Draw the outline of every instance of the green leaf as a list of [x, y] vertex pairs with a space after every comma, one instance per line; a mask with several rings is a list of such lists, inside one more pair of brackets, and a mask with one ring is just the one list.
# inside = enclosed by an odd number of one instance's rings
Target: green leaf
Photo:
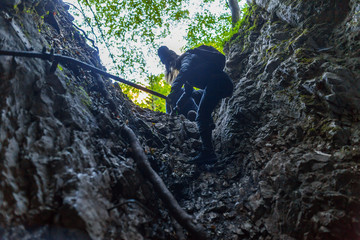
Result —
[[[186, 36], [187, 42], [185, 46], [178, 46], [184, 49], [189, 49], [204, 44], [212, 45], [221, 51], [225, 40], [237, 30], [231, 30], [231, 21], [230, 10], [225, 8], [226, 4], [226, 0], [205, 0], [201, 1], [189, 0], [170, 0], [166, 1], [160, 0], [78, 0], [84, 21], [76, 24], [85, 29], [97, 42], [105, 45], [107, 49], [100, 51], [108, 51], [109, 55], [113, 56], [112, 65], [106, 67], [111, 71], [127, 79], [131, 79], [136, 72], [137, 80], [143, 85], [147, 85], [152, 89], [165, 95], [169, 92], [170, 86], [165, 83], [162, 75], [156, 76], [148, 69], [149, 62], [144, 61], [148, 55], [156, 55], [157, 49], [162, 39], [167, 38], [170, 34], [174, 34], [174, 26], [185, 25], [187, 30]], [[165, 111], [165, 101], [151, 95], [144, 99], [139, 91], [126, 85], [121, 85], [122, 89], [133, 101], [142, 106], [158, 111]], [[212, 5], [219, 1], [224, 10], [221, 14], [210, 11]], [[158, 58], [154, 61], [160, 62]]]

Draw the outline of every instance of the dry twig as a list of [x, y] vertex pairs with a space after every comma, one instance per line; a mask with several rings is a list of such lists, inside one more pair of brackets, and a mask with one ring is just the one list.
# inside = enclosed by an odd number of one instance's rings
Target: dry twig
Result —
[[133, 150], [133, 157], [139, 168], [143, 173], [147, 179], [151, 182], [155, 190], [165, 205], [168, 209], [171, 215], [176, 219], [178, 223], [182, 226], [191, 234], [198, 239], [206, 239], [208, 238], [204, 228], [200, 224], [196, 223], [192, 216], [186, 213], [180, 206], [175, 198], [168, 189], [162, 180], [159, 176], [153, 169], [150, 164], [139, 142], [136, 137], [135, 133], [127, 126], [123, 124], [123, 131], [130, 141], [130, 145]]

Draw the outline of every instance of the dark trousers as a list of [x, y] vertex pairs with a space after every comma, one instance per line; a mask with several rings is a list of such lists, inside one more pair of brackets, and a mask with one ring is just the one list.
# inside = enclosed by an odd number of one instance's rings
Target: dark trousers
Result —
[[[228, 97], [232, 95], [233, 89], [233, 84], [231, 80], [228, 75], [224, 72], [220, 72], [211, 76], [206, 86], [202, 91], [201, 97], [199, 101], [198, 108], [198, 114], [196, 120], [199, 130], [200, 134], [205, 131], [210, 131], [214, 128], [213, 124], [213, 119], [211, 115], [216, 106], [222, 98]], [[198, 99], [200, 92], [195, 94], [194, 99]]]
[[171, 114], [172, 110], [176, 105], [177, 103], [179, 110], [178, 108], [178, 113], [187, 116], [187, 113], [192, 110], [196, 112], [198, 111], [198, 101], [197, 104], [192, 96], [193, 95], [189, 95], [185, 94], [185, 92], [184, 88], [181, 88], [181, 90], [172, 95], [170, 104], [167, 100], [166, 103], [166, 113]]
[[[183, 88], [171, 97], [175, 98], [170, 100], [175, 103], [177, 98], [177, 102], [179, 109], [179, 113], [187, 116], [187, 113], [191, 110], [197, 111], [196, 121], [199, 131], [200, 136], [202, 141], [202, 147], [203, 151], [213, 151], [212, 138], [212, 131], [215, 127], [212, 116], [211, 117], [212, 113], [216, 106], [222, 98], [228, 97], [232, 95], [233, 89], [233, 85], [232, 81], [229, 77], [225, 72], [221, 71], [221, 72], [214, 73], [207, 75], [203, 75], [204, 78], [206, 78], [206, 84], [205, 88], [197, 91], [192, 91], [191, 95], [186, 93], [186, 92]], [[169, 114], [168, 106], [167, 102], [167, 111]]]

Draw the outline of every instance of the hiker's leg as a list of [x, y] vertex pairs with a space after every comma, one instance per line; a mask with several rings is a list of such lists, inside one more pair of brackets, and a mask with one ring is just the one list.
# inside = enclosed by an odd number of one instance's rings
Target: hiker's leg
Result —
[[213, 163], [217, 161], [212, 142], [212, 130], [214, 129], [214, 125], [213, 120], [211, 115], [213, 111], [220, 99], [216, 94], [216, 92], [213, 87], [209, 85], [204, 90], [200, 103], [198, 113], [196, 120], [199, 129], [199, 133], [202, 141], [202, 149], [199, 155], [189, 161], [189, 163], [202, 164], [209, 163]]
[[193, 93], [194, 99], [198, 98], [201, 93], [201, 98], [199, 104], [197, 120], [199, 128], [199, 130], [204, 129], [209, 125], [213, 130], [214, 126], [213, 120], [211, 115], [216, 106], [221, 99], [232, 95], [233, 89], [233, 85], [232, 81], [229, 77], [225, 72], [220, 72], [214, 75], [209, 79], [207, 87], [203, 90], [199, 90]]
[[216, 106], [219, 102], [221, 98], [220, 96], [219, 98], [218, 90], [210, 83], [203, 91], [202, 97], [200, 101], [198, 111], [198, 115], [196, 120], [198, 125], [199, 131], [200, 132], [201, 132], [206, 129], [214, 129], [214, 123], [211, 115]]
[[194, 99], [196, 104], [199, 105], [200, 103], [200, 101], [204, 92], [205, 91], [201, 89], [199, 90], [194, 90], [192, 94], [192, 96]]
[[232, 95], [234, 87], [231, 79], [228, 75], [228, 74], [222, 71], [216, 74], [212, 75], [212, 80], [211, 80], [213, 88], [218, 92], [218, 96], [222, 98], [230, 97]]
[[202, 142], [202, 150], [200, 154], [191, 160], [190, 159], [189, 163], [200, 164], [209, 163], [213, 163], [217, 161], [212, 142], [212, 131], [215, 127], [212, 117], [212, 113], [216, 106], [222, 98], [227, 97], [231, 95], [233, 90], [233, 85], [231, 80], [226, 73], [219, 73], [216, 77], [209, 79], [207, 87], [204, 90], [199, 104], [198, 115], [196, 121], [198, 126], [199, 132]]
[[[198, 109], [198, 107], [191, 95], [187, 95], [185, 92], [181, 97], [177, 103], [177, 106], [179, 110], [179, 113], [182, 114], [188, 118], [189, 120], [194, 121], [196, 117], [196, 113]], [[190, 114], [188, 113], [191, 112]]]

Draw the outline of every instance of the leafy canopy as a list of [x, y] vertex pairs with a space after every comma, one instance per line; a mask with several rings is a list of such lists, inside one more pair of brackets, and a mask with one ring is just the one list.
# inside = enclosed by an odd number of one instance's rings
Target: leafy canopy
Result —
[[[170, 34], [185, 28], [186, 32], [186, 41], [183, 46], [177, 46], [183, 51], [204, 44], [212, 45], [222, 52], [223, 40], [231, 27], [231, 16], [225, 0], [166, 0], [76, 0], [86, 21], [77, 23], [87, 30], [89, 35], [106, 45], [107, 49], [100, 50], [110, 52], [112, 56], [112, 64], [105, 63], [113, 73], [119, 74], [132, 81], [145, 85], [154, 90], [167, 95], [170, 88], [165, 82], [159, 71], [162, 67], [157, 56], [157, 49]], [[140, 106], [147, 107], [154, 110], [164, 111], [164, 100], [151, 96], [141, 98], [142, 93], [138, 90], [122, 84], [123, 91]], [[223, 8], [215, 14], [210, 8], [216, 3]], [[73, 12], [79, 16], [80, 12]]]

